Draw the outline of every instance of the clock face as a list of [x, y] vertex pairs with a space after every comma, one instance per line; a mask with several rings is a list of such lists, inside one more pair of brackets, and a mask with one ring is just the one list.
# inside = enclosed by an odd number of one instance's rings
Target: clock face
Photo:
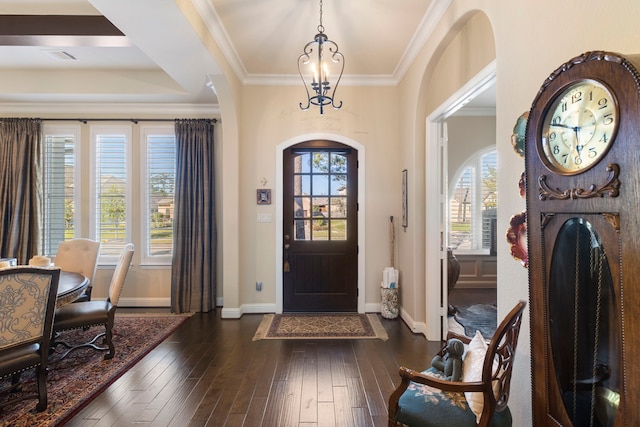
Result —
[[619, 116], [616, 101], [609, 89], [602, 84], [594, 80], [582, 80], [566, 87], [554, 100], [547, 111], [543, 121], [541, 132], [542, 158], [546, 166], [553, 171], [565, 175], [574, 175], [585, 171], [596, 164], [606, 153], [613, 143], [618, 125]]

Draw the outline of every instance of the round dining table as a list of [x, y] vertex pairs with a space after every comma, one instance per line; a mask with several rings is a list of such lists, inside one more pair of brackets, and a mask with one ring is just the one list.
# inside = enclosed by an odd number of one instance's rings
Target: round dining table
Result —
[[65, 271], [61, 271], [60, 274], [59, 281], [56, 304], [57, 308], [75, 301], [84, 291], [87, 287], [89, 283], [89, 279], [85, 276], [79, 273]]

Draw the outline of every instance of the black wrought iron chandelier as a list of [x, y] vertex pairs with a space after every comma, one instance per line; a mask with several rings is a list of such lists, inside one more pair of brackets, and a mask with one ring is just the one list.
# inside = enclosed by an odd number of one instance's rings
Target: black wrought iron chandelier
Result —
[[[320, 0], [320, 20], [317, 28], [318, 32], [313, 41], [307, 43], [298, 59], [298, 70], [306, 90], [308, 101], [305, 107], [301, 101], [300, 108], [304, 111], [308, 110], [312, 104], [320, 107], [320, 114], [323, 114], [324, 106], [330, 105], [335, 109], [341, 108], [342, 101], [337, 104], [335, 100], [335, 93], [344, 69], [344, 56], [339, 51], [337, 44], [329, 39], [324, 32], [322, 13], [323, 0]], [[338, 77], [332, 87], [329, 76]]]

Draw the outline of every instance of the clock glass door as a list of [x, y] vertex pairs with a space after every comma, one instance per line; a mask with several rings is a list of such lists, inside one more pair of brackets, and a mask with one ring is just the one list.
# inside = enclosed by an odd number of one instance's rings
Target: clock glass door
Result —
[[575, 426], [610, 426], [614, 423], [620, 399], [620, 390], [618, 322], [614, 283], [605, 248], [592, 223], [582, 217], [573, 217], [565, 221], [558, 232], [554, 247], [550, 269], [548, 295], [549, 303], [549, 332], [552, 358], [557, 384], [567, 415]]

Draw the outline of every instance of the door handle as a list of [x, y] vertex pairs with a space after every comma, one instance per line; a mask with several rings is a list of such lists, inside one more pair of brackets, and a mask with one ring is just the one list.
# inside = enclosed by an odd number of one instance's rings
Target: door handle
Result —
[[[290, 244], [285, 242], [284, 247], [284, 257], [285, 259], [283, 267], [283, 272], [290, 272], [290, 264], [288, 254], [288, 249], [290, 248]], [[289, 236], [285, 234], [285, 239], [288, 240]]]

